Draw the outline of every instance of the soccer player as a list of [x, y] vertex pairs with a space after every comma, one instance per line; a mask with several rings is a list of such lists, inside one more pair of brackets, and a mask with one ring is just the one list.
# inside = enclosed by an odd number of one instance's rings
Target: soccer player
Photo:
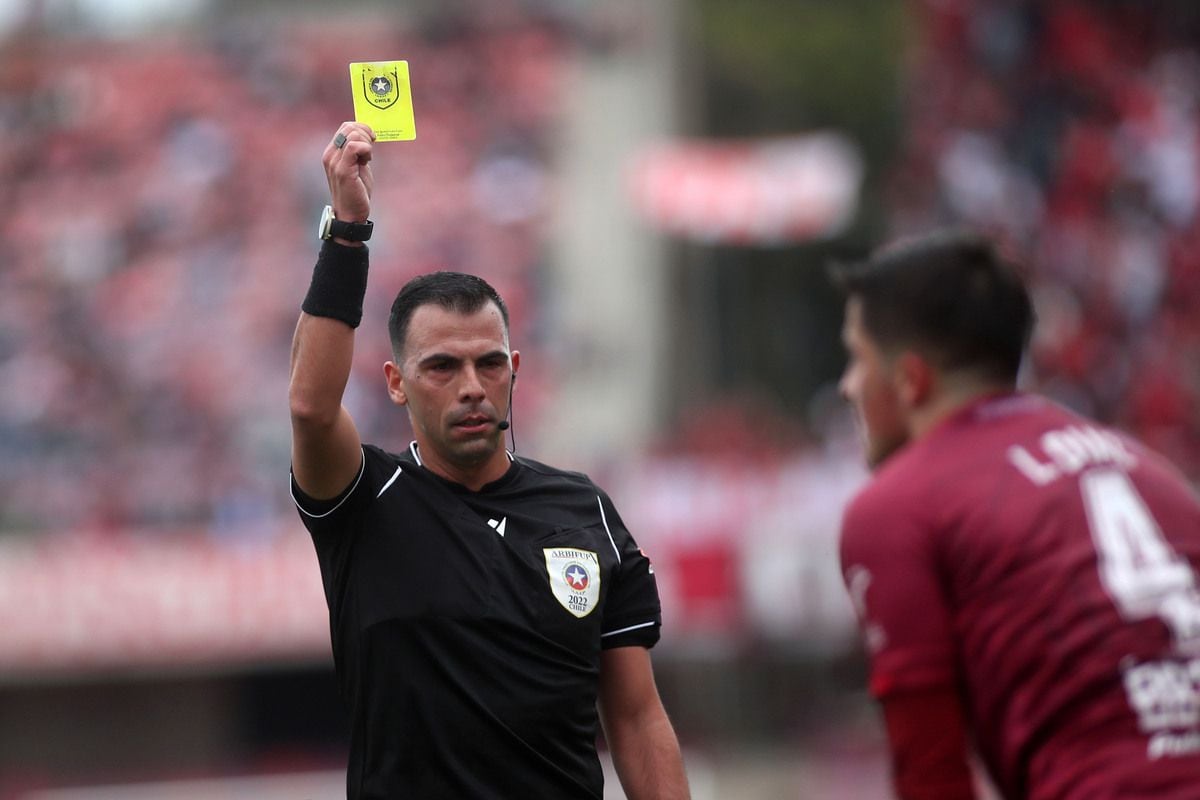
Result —
[[969, 755], [972, 744], [1003, 797], [1043, 799], [1152, 798], [1166, 800], [1200, 797], [1200, 599], [1196, 587], [1200, 558], [1200, 505], [1190, 485], [1162, 458], [1126, 436], [1014, 387], [1033, 321], [1030, 299], [1019, 277], [986, 240], [963, 232], [941, 232], [887, 246], [863, 263], [834, 270], [847, 298], [843, 336], [849, 361], [839, 387], [856, 412], [874, 478], [848, 506], [843, 521], [841, 556], [845, 583], [860, 617], [870, 661], [869, 688], [881, 705], [891, 752], [894, 788], [901, 798], [975, 798]]
[[320, 227], [324, 243], [294, 336], [290, 389], [293, 495], [315, 545], [328, 602], [336, 673], [352, 722], [348, 797], [428, 800], [486, 798], [601, 798], [603, 778], [595, 746], [600, 720], [627, 797], [670, 800], [689, 797], [679, 747], [655, 686], [648, 649], [658, 640], [661, 616], [654, 574], [607, 495], [584, 476], [515, 456], [503, 448], [503, 434], [521, 355], [509, 347], [507, 307], [491, 286], [475, 276], [438, 272], [409, 282], [395, 298], [389, 324], [394, 360], [384, 364], [387, 393], [409, 415], [416, 440], [399, 455], [363, 443], [342, 401], [366, 284], [374, 134], [362, 124], [346, 122], [322, 155], [333, 199]]

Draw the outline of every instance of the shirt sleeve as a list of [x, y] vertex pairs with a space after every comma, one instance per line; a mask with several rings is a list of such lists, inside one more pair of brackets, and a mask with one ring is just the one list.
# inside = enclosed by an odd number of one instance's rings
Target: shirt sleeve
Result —
[[327, 555], [330, 551], [344, 546], [354, 522], [370, 504], [380, 490], [402, 467], [396, 460], [377, 448], [369, 445], [363, 445], [363, 460], [358, 473], [348, 486], [336, 497], [326, 500], [314, 499], [302, 491], [292, 474], [291, 479], [291, 493], [301, 519], [312, 538], [320, 555]]
[[861, 624], [870, 661], [870, 691], [880, 700], [895, 692], [950, 685], [956, 681], [955, 653], [949, 605], [939, 576], [938, 562], [934, 548], [932, 525], [925, 521], [911, 494], [893, 497], [869, 487], [849, 506], [843, 521], [841, 548], [842, 575]]
[[604, 649], [628, 646], [654, 647], [660, 637], [661, 621], [661, 606], [653, 567], [649, 559], [638, 546], [624, 524], [608, 496], [600, 490], [597, 495], [604, 524], [619, 559], [606, 600], [601, 635], [601, 644]]
[[912, 692], [902, 692], [891, 695], [881, 703], [885, 721], [892, 761], [892, 777], [897, 796], [903, 800], [975, 800], [976, 796], [969, 758], [968, 737], [964, 713], [958, 695], [952, 688], [946, 687]]

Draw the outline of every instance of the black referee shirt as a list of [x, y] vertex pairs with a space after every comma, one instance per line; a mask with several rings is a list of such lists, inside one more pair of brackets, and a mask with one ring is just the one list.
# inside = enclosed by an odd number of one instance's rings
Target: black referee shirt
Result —
[[341, 497], [319, 502], [304, 495], [293, 480], [291, 489], [316, 548], [329, 609], [335, 667], [353, 728], [347, 781], [349, 798], [455, 798], [601, 798], [603, 779], [595, 748], [598, 725], [596, 706], [600, 651], [606, 647], [655, 645], [662, 616], [652, 567], [626, 529], [607, 495], [586, 477], [515, 456], [505, 476], [474, 493], [423, 468], [415, 443], [401, 456], [365, 444], [363, 470]]

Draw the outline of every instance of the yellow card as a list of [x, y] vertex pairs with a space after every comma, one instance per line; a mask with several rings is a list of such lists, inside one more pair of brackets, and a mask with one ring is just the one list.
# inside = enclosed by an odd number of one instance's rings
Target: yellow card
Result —
[[370, 126], [376, 134], [377, 141], [407, 141], [416, 139], [415, 123], [407, 61], [387, 61], [383, 62], [355, 62], [349, 64], [355, 119]]

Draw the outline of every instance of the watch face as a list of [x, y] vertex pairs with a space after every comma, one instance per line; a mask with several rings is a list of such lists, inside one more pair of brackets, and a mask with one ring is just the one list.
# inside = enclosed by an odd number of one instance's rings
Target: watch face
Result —
[[318, 229], [318, 238], [323, 240], [331, 238], [331, 227], [333, 219], [332, 207], [326, 204], [321, 216]]

